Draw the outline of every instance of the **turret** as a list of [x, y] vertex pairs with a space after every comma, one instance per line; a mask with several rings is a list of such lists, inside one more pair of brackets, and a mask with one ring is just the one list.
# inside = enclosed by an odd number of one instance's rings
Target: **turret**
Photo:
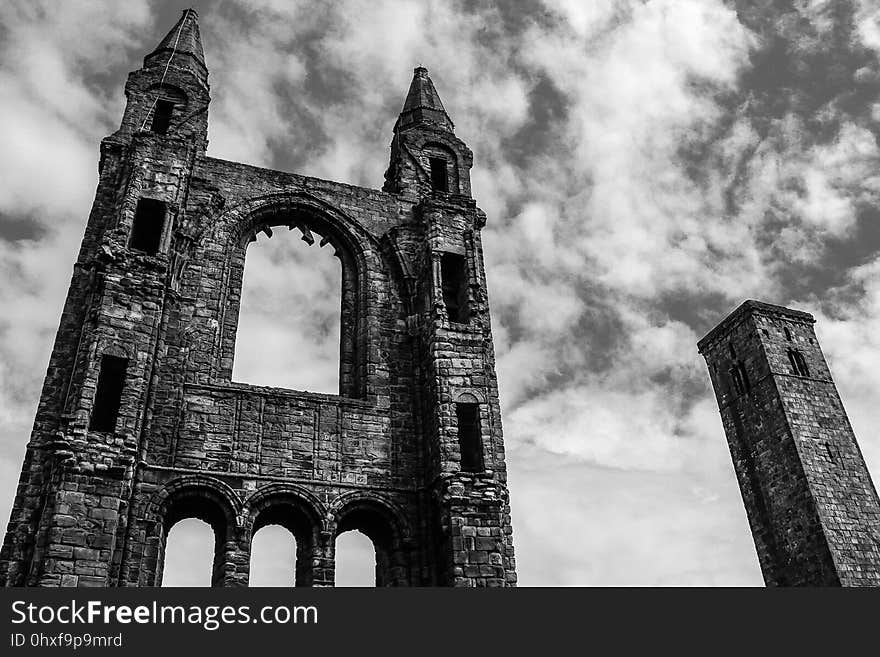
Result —
[[414, 201], [435, 193], [457, 195], [470, 197], [471, 193], [469, 172], [473, 161], [472, 151], [454, 134], [454, 125], [442, 103], [426, 68], [420, 66], [414, 69], [414, 75], [402, 110], [394, 126], [394, 135], [391, 146], [391, 161], [385, 176], [384, 190], [409, 197]]
[[208, 72], [205, 63], [196, 10], [186, 9], [175, 25], [152, 52], [145, 57], [142, 68], [130, 74], [125, 89], [127, 103], [120, 128], [110, 140], [127, 142], [138, 132], [150, 132], [163, 137], [193, 140], [202, 154], [207, 145], [207, 113], [209, 102]]

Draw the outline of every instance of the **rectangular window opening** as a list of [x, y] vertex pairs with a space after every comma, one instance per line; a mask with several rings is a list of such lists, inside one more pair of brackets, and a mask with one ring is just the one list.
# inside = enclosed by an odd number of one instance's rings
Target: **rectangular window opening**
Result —
[[115, 431], [123, 391], [128, 359], [107, 355], [101, 357], [99, 375], [89, 427], [90, 431], [111, 432]]
[[456, 403], [456, 410], [458, 435], [461, 457], [461, 471], [466, 472], [480, 472], [484, 471], [483, 453], [479, 411], [479, 405], [475, 403]]
[[151, 131], [161, 135], [165, 135], [170, 127], [170, 122], [174, 107], [174, 103], [168, 100], [158, 99], [154, 107], [153, 120], [151, 126]]
[[138, 201], [135, 215], [130, 243], [131, 248], [145, 252], [150, 255], [156, 255], [160, 249], [166, 211], [164, 202], [155, 199], [143, 198]]
[[448, 192], [448, 183], [447, 162], [445, 158], [431, 157], [429, 160], [431, 180], [432, 189], [436, 191]]
[[468, 322], [469, 316], [467, 274], [466, 258], [462, 255], [451, 253], [443, 253], [441, 257], [441, 275], [443, 299], [449, 321], [461, 323]]

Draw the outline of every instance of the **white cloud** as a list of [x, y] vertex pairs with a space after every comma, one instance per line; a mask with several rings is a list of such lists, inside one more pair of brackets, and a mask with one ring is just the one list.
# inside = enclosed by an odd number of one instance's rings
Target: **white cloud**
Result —
[[859, 6], [855, 20], [856, 31], [864, 45], [875, 50], [880, 51], [880, 10], [875, 3], [870, 0], [860, 0], [858, 4]]

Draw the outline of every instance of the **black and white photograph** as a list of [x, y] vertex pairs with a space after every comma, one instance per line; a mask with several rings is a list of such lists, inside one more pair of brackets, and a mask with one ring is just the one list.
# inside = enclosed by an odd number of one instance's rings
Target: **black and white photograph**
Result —
[[[298, 587], [519, 588], [494, 600], [513, 602], [528, 589], [880, 587], [880, 261], [880, 4], [875, 0], [218, 0], [4, 0], [0, 5], [0, 331], [0, 586], [21, 589], [112, 589], [232, 589]], [[113, 646], [93, 633], [54, 641], [12, 625], [11, 645]]]

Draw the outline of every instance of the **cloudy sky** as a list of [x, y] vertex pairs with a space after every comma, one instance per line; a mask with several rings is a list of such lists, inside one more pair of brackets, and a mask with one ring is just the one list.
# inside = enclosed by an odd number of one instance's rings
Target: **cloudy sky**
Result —
[[[427, 66], [457, 130], [474, 152], [473, 194], [488, 216], [484, 242], [497, 353], [519, 575], [522, 585], [760, 585], [762, 580], [704, 363], [694, 343], [746, 297], [809, 310], [871, 470], [880, 479], [880, 230], [877, 128], [880, 117], [880, 14], [871, 0], [522, 0], [515, 2], [331, 2], [227, 0], [197, 3], [212, 88], [209, 155], [371, 187], [381, 187], [393, 125], [416, 64]], [[111, 2], [14, 0], [0, 4], [0, 523], [6, 521], [73, 262], [94, 193], [99, 140], [119, 126], [126, 75], [173, 25], [186, 5], [172, 0]], [[235, 368], [237, 380], [329, 391], [335, 387], [337, 260], [285, 234], [253, 245], [246, 267], [242, 342]], [[287, 540], [267, 527], [258, 548], [277, 557]], [[197, 527], [182, 527], [175, 541], [199, 541]], [[313, 346], [289, 355], [290, 336]], [[367, 552], [350, 536], [352, 563]], [[341, 580], [355, 582], [366, 570], [356, 568]], [[259, 574], [270, 581], [283, 566]]]

